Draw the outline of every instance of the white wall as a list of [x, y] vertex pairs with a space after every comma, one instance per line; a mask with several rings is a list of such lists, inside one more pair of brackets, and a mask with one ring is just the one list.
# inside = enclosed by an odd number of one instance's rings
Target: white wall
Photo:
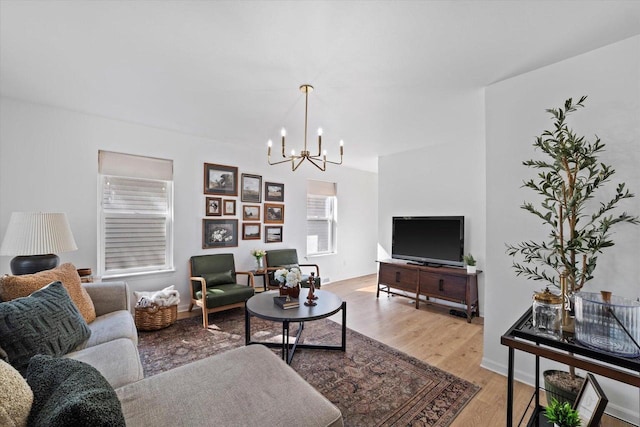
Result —
[[[553, 125], [545, 109], [562, 106], [565, 99], [588, 95], [586, 107], [570, 116], [570, 127], [591, 140], [596, 133], [607, 146], [601, 157], [602, 161], [613, 166], [616, 171], [608, 190], [610, 196], [617, 182], [625, 182], [636, 195], [640, 195], [640, 79], [640, 35], [632, 38], [490, 86], [486, 89], [487, 193], [487, 229], [485, 307], [484, 366], [506, 374], [507, 348], [500, 345], [500, 335], [531, 305], [532, 291], [541, 289], [542, 284], [516, 277], [511, 267], [512, 259], [505, 254], [505, 242], [516, 243], [524, 240], [545, 238], [548, 231], [530, 214], [519, 208], [523, 201], [533, 201], [533, 191], [521, 187], [522, 181], [534, 175], [520, 162], [540, 155], [531, 147], [535, 137]], [[618, 295], [635, 299], [640, 296], [638, 253], [640, 249], [640, 227], [623, 224], [612, 234], [616, 245], [608, 249], [599, 257], [594, 279], [586, 285], [585, 290], [594, 292], [607, 289]], [[599, 378], [610, 401], [606, 411], [639, 423], [639, 389]], [[516, 359], [517, 378], [533, 383], [533, 359], [517, 354]], [[640, 196], [621, 205], [628, 212], [640, 215]]]
[[[3, 97], [0, 101], [0, 238], [4, 235], [11, 211], [66, 211], [79, 251], [60, 254], [61, 262], [72, 262], [78, 267], [97, 268], [97, 154], [99, 149], [170, 159], [174, 162], [175, 223], [174, 227], [175, 245], [174, 250], [175, 272], [127, 278], [132, 290], [154, 290], [174, 283], [184, 296], [180, 308], [188, 307], [188, 258], [193, 255], [226, 252], [234, 252], [237, 270], [251, 269], [255, 263], [249, 251], [254, 248], [270, 249], [296, 247], [300, 256], [305, 255], [306, 241], [305, 203], [307, 178], [337, 182], [339, 218], [338, 254], [312, 258], [313, 262], [320, 265], [322, 276], [333, 281], [376, 272], [377, 174], [333, 165], [324, 173], [304, 164], [294, 174], [287, 165], [267, 166], [265, 150], [253, 151], [207, 139], [9, 99]], [[266, 244], [261, 241], [239, 241], [239, 247], [203, 250], [201, 222], [204, 217], [203, 162], [238, 166], [239, 172], [262, 175], [264, 181], [285, 183], [285, 220], [282, 243]], [[9, 257], [0, 257], [0, 274], [9, 273]], [[237, 197], [237, 212], [241, 213], [241, 200]], [[241, 215], [237, 215], [240, 233], [242, 220]]]
[[[484, 159], [485, 155], [484, 138], [484, 95], [482, 91], [478, 91], [459, 101], [460, 110], [456, 116], [450, 118], [451, 134], [434, 140], [425, 135], [425, 139], [429, 147], [408, 152], [381, 157], [379, 161], [379, 197], [378, 201], [379, 221], [379, 242], [378, 259], [391, 258], [392, 216], [464, 215], [465, 219], [465, 253], [471, 252], [478, 262], [478, 269], [484, 269], [485, 253], [485, 190], [483, 178], [485, 174]], [[484, 313], [484, 274], [479, 275], [480, 312]], [[427, 123], [430, 117], [425, 117]]]

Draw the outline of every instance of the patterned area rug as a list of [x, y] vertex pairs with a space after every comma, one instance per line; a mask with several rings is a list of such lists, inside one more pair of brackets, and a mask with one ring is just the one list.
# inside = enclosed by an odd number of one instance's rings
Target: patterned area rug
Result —
[[[309, 383], [341, 409], [346, 426], [448, 426], [478, 391], [480, 387], [418, 360], [347, 328], [347, 352], [309, 349], [296, 350], [291, 366]], [[210, 315], [210, 323], [215, 324], [220, 330], [204, 330], [200, 317], [180, 320], [168, 328], [152, 332], [139, 332], [139, 349], [145, 373], [147, 377], [205, 357], [244, 345], [244, 309], [236, 309]], [[303, 342], [336, 345], [340, 344], [341, 326], [328, 318], [306, 323], [302, 335]], [[252, 340], [281, 342], [282, 324], [252, 318]], [[291, 335], [295, 335], [298, 326], [292, 326]], [[280, 349], [272, 349], [280, 357]]]

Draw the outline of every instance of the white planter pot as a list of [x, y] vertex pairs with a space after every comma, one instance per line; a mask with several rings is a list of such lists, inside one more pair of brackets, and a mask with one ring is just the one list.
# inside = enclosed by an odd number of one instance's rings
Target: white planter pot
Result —
[[466, 267], [467, 269], [467, 273], [470, 274], [475, 274], [477, 270], [477, 266], [474, 265], [474, 266], [467, 265]]

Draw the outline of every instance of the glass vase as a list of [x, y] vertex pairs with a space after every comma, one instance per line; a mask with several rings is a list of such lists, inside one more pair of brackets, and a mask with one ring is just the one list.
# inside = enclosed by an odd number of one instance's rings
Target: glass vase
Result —
[[640, 318], [640, 302], [604, 293], [579, 292], [575, 296], [575, 311], [576, 317], [575, 336], [578, 341], [589, 347], [603, 350], [622, 357], [636, 357], [640, 356]]

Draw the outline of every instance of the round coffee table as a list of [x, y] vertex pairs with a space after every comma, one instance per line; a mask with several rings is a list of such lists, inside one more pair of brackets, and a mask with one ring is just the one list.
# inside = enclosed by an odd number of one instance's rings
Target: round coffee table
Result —
[[[336, 295], [330, 292], [316, 289], [315, 294], [318, 298], [315, 306], [304, 306], [309, 289], [302, 288], [299, 296], [300, 306], [293, 308], [283, 309], [274, 303], [273, 296], [279, 296], [279, 291], [272, 291], [256, 294], [246, 302], [245, 311], [245, 331], [246, 345], [255, 344], [262, 344], [269, 347], [282, 347], [282, 359], [290, 364], [296, 348], [304, 348], [346, 351], [346, 302]], [[304, 344], [298, 342], [304, 328], [304, 322], [326, 318], [338, 312], [342, 309], [342, 340], [340, 346], [330, 345]], [[282, 344], [270, 342], [259, 342], [251, 340], [251, 329], [250, 322], [252, 316], [276, 322], [281, 322], [283, 326], [283, 334]], [[299, 326], [295, 341], [291, 344], [289, 338], [290, 322], [298, 322]]]

